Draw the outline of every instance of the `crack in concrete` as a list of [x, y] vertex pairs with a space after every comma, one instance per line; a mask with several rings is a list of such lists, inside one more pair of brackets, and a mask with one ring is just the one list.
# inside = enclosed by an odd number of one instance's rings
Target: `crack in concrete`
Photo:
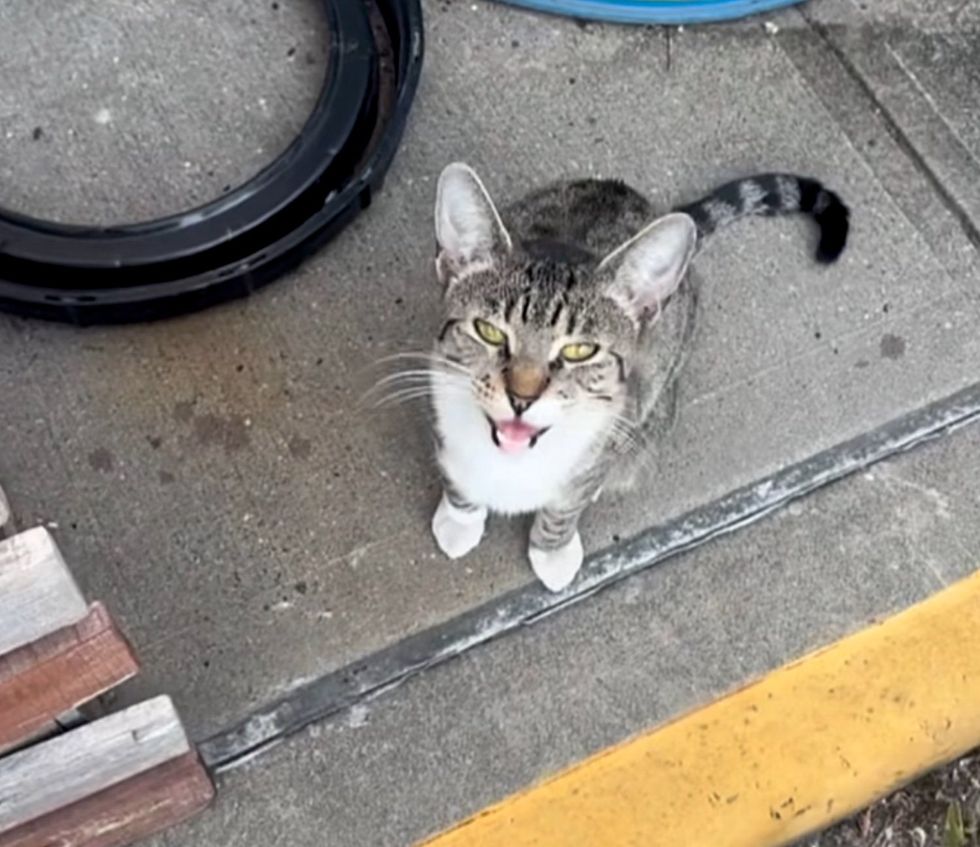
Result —
[[[806, 11], [800, 10], [801, 15], [840, 65], [846, 71], [877, 111], [885, 128], [893, 140], [938, 195], [943, 204], [954, 217], [973, 246], [980, 249], [980, 232], [968, 212], [947, 188], [942, 180], [904, 131], [896, 117], [880, 98], [840, 44], [834, 38], [830, 27], [812, 19]], [[959, 148], [963, 146], [954, 134], [951, 139]], [[964, 150], [968, 157], [974, 158], [969, 151]], [[899, 63], [899, 68], [905, 73], [904, 68]]]

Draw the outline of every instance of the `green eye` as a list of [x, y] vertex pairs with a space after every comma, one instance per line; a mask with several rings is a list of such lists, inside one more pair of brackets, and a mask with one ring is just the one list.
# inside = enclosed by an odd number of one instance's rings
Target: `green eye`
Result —
[[481, 319], [476, 319], [474, 323], [475, 329], [482, 340], [491, 345], [496, 346], [500, 346], [504, 344], [506, 340], [506, 336], [504, 332], [492, 324]]
[[588, 360], [595, 356], [599, 349], [598, 344], [588, 343], [572, 343], [562, 347], [560, 353], [563, 359], [569, 362], [576, 363], [583, 362]]

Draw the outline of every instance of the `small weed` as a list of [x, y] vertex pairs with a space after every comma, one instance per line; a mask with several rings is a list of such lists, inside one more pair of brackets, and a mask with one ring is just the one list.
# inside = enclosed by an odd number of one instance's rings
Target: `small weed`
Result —
[[967, 839], [960, 802], [954, 801], [948, 807], [944, 826], [942, 847], [967, 847]]

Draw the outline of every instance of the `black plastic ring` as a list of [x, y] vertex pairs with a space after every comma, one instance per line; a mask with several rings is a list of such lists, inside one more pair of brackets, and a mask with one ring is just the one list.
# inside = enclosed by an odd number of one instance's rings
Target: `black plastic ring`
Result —
[[252, 179], [217, 200], [187, 212], [148, 222], [108, 227], [87, 227], [46, 222], [0, 209], [0, 309], [18, 314], [83, 324], [131, 322], [165, 317], [246, 295], [301, 263], [370, 203], [372, 193], [379, 188], [401, 138], [421, 70], [423, 39], [420, 0], [324, 0], [331, 43], [324, 87], [302, 131], [284, 153]]

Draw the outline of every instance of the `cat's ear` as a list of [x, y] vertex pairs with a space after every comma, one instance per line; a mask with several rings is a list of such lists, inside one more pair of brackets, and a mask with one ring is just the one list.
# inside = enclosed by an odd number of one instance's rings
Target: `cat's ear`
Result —
[[445, 285], [457, 280], [468, 274], [491, 266], [495, 255], [511, 251], [512, 242], [489, 195], [478, 176], [468, 165], [454, 162], [445, 168], [439, 178], [435, 210], [435, 231], [438, 248], [436, 267], [439, 279]]
[[657, 316], [661, 308], [675, 291], [683, 279], [697, 246], [697, 230], [693, 219], [685, 213], [672, 213], [655, 221], [604, 259], [598, 268], [614, 270], [614, 275], [607, 293], [632, 315], [638, 321]]

